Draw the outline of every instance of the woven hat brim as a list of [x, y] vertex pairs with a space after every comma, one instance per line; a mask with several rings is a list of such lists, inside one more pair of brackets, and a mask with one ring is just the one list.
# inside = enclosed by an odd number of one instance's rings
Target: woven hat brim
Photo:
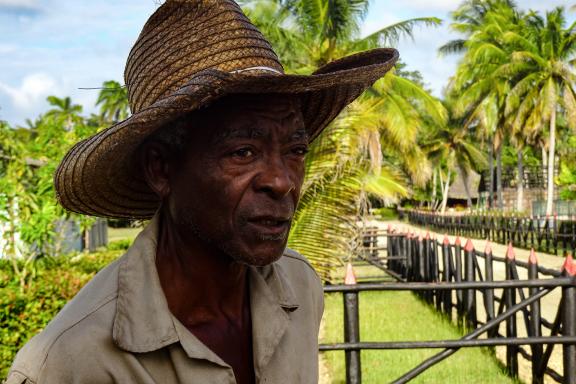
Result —
[[54, 176], [57, 198], [66, 209], [79, 213], [102, 217], [144, 219], [152, 217], [158, 208], [160, 203], [157, 197], [147, 185], [135, 155], [139, 146], [148, 136], [174, 119], [205, 106], [226, 95], [245, 93], [267, 93], [294, 94], [301, 98], [305, 125], [312, 140], [350, 103], [366, 89], [390, 70], [398, 59], [398, 52], [393, 49], [378, 49], [349, 56], [326, 65], [311, 75], [281, 75], [229, 73], [211, 69], [200, 72], [177, 91], [117, 124], [75, 145], [63, 159]]

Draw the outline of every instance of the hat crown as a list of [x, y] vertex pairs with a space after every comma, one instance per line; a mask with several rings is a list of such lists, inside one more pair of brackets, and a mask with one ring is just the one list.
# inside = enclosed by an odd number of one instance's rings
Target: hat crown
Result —
[[209, 69], [227, 72], [242, 71], [248, 69], [268, 68], [270, 73], [283, 73], [283, 69], [271, 45], [243, 13], [237, 4], [230, 0], [167, 0], [148, 20], [139, 36], [128, 57], [124, 75], [127, 88], [130, 107], [133, 113], [137, 113], [185, 85], [201, 72]]

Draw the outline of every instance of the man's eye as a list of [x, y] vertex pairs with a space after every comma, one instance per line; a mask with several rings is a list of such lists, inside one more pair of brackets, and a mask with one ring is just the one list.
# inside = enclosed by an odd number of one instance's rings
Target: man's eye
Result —
[[297, 147], [293, 149], [292, 152], [297, 155], [302, 156], [306, 155], [309, 151], [310, 150], [306, 147]]
[[252, 149], [248, 148], [242, 148], [233, 152], [233, 156], [241, 158], [246, 158], [250, 157], [254, 155], [254, 151]]

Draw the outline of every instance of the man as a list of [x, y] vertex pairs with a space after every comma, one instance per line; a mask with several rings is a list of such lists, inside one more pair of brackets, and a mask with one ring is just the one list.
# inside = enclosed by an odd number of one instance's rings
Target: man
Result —
[[310, 76], [286, 75], [268, 43], [231, 0], [171, 0], [160, 7], [145, 26], [128, 59], [125, 74], [132, 113], [132, 117], [74, 146], [63, 160], [54, 177], [59, 203], [75, 212], [106, 217], [153, 218], [125, 255], [99, 273], [50, 323], [19, 352], [6, 383], [312, 383], [317, 381], [317, 337], [323, 306], [321, 282], [304, 257], [284, 248], [304, 177], [304, 159], [309, 144], [342, 109], [391, 68], [397, 58], [396, 50], [380, 49], [342, 59], [324, 66]]

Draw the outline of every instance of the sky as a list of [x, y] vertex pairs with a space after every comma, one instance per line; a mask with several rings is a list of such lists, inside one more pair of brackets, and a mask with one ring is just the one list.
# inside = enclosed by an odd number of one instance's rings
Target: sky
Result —
[[[11, 126], [24, 125], [27, 118], [32, 120], [49, 108], [45, 98], [50, 95], [61, 97], [70, 96], [74, 103], [82, 105], [86, 114], [96, 111], [95, 102], [99, 90], [87, 90], [79, 88], [97, 88], [106, 80], [116, 80], [123, 84], [123, 72], [126, 58], [144, 23], [159, 5], [160, 0], [0, 0], [0, 120], [6, 120]], [[446, 42], [459, 37], [449, 29], [450, 11], [455, 10], [462, 0], [372, 0], [371, 6], [362, 29], [362, 34], [368, 34], [391, 24], [414, 17], [433, 16], [443, 19], [443, 25], [436, 28], [420, 27], [415, 30], [414, 39], [407, 38], [402, 40], [397, 47], [408, 70], [420, 70], [425, 82], [434, 95], [440, 96], [444, 87], [457, 65], [458, 56], [440, 57], [436, 50]], [[549, 10], [558, 5], [568, 6], [576, 4], [576, 0], [516, 0], [522, 9]], [[576, 17], [575, 13], [568, 13], [571, 21]]]

